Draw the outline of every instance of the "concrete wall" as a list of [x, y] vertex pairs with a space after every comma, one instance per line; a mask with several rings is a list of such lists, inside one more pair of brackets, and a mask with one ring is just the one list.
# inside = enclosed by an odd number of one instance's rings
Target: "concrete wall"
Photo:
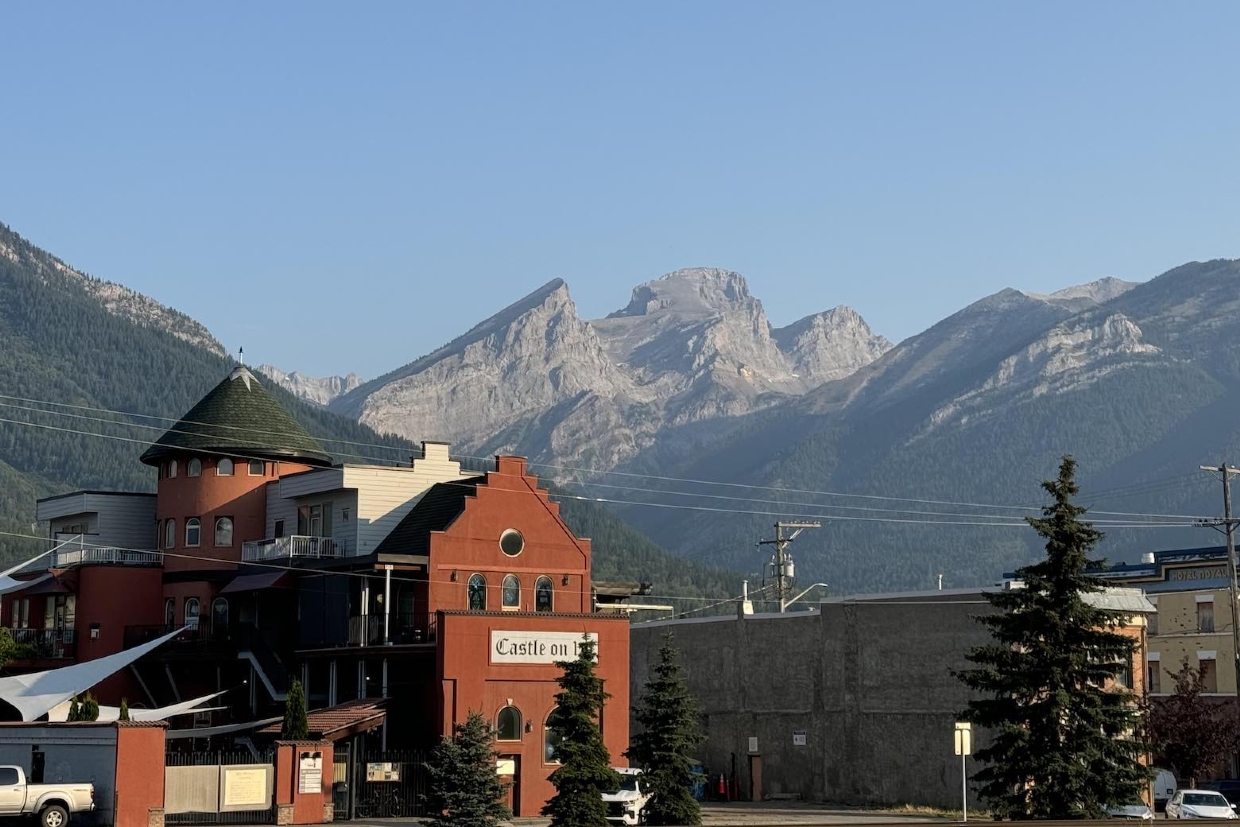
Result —
[[[988, 633], [972, 618], [990, 609], [978, 595], [941, 602], [899, 601], [824, 604], [814, 613], [641, 624], [632, 627], [631, 694], [640, 696], [666, 631], [673, 631], [692, 692], [701, 700], [707, 741], [699, 753], [713, 780], [735, 770], [741, 790], [747, 790], [749, 739], [756, 736], [761, 757], [763, 794], [851, 804], [902, 803], [959, 808], [961, 795], [960, 760], [953, 753], [953, 726], [971, 695], [950, 673], [968, 666], [963, 656], [971, 647], [988, 642]], [[793, 745], [796, 734], [805, 734], [805, 746]]]

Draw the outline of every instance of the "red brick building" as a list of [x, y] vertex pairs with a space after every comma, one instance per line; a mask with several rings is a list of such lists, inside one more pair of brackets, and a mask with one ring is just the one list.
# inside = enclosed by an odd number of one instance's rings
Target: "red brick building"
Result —
[[389, 700], [387, 721], [374, 746], [429, 747], [476, 709], [497, 725], [502, 772], [513, 777], [513, 809], [520, 815], [534, 815], [551, 792], [555, 736], [545, 728], [557, 692], [555, 660], [571, 659], [583, 634], [597, 641], [598, 670], [612, 696], [602, 721], [605, 740], [617, 764], [628, 742], [628, 621], [622, 616], [595, 612], [589, 540], [575, 537], [521, 457], [498, 457], [489, 468], [470, 471], [449, 458], [447, 445], [428, 443], [410, 466], [334, 465], [323, 448], [274, 400], [252, 373], [240, 365], [141, 456], [158, 474], [156, 495], [83, 491], [39, 501], [39, 515], [59, 543], [47, 571], [2, 598], [2, 621], [39, 656], [17, 666], [34, 669], [99, 658], [184, 626], [183, 634], [95, 690], [102, 702], [154, 707], [223, 689], [227, 710], [197, 717], [195, 727], [239, 726], [279, 713], [291, 676], [301, 677], [312, 709], [368, 698]]

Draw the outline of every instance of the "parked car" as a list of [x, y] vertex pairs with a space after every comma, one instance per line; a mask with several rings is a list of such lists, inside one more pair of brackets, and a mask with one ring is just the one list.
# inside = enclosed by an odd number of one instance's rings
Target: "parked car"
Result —
[[620, 789], [603, 795], [603, 799], [607, 806], [607, 820], [612, 823], [625, 825], [631, 827], [645, 823], [646, 817], [645, 809], [651, 797], [644, 789], [640, 769], [632, 768], [614, 768], [621, 777]]
[[37, 816], [42, 827], [67, 827], [72, 814], [91, 812], [94, 808], [94, 786], [87, 783], [28, 784], [23, 768], [12, 765], [0, 765], [0, 817]]
[[1240, 804], [1240, 780], [1230, 779], [1213, 780], [1197, 784], [1199, 789], [1220, 792], [1232, 804], [1233, 808]]
[[1166, 804], [1175, 792], [1178, 785], [1173, 773], [1165, 769], [1153, 768], [1154, 778], [1153, 786], [1154, 808], [1155, 812], [1164, 812]]
[[1197, 818], [1236, 819], [1236, 812], [1222, 794], [1215, 791], [1194, 789], [1192, 790], [1178, 790], [1167, 803], [1165, 813], [1167, 818], [1186, 819]]
[[1112, 818], [1130, 820], [1154, 820], [1154, 814], [1150, 808], [1142, 802], [1137, 802], [1127, 805], [1112, 807], [1108, 808], [1107, 812], [1108, 818]]

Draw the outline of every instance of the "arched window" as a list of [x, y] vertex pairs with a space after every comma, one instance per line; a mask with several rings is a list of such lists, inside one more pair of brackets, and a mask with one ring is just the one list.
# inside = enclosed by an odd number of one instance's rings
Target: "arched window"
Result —
[[170, 549], [175, 547], [176, 528], [175, 519], [168, 519], [165, 523], [165, 537], [164, 547]]
[[553, 709], [544, 725], [544, 764], [556, 764], [560, 763], [558, 757], [558, 748], [562, 740], [561, 734], [552, 726], [551, 721], [557, 709]]
[[536, 612], [549, 612], [553, 611], [553, 585], [551, 579], [546, 576], [540, 576], [536, 582], [535, 589], [535, 608]]
[[197, 518], [190, 518], [186, 520], [185, 531], [185, 545], [188, 547], [196, 547], [200, 545], [200, 520]]
[[480, 574], [473, 574], [468, 581], [468, 605], [470, 610], [481, 611], [485, 611], [486, 607], [486, 581], [484, 576]]
[[249, 460], [248, 467], [248, 474], [251, 476], [265, 476], [265, 463], [260, 460]]
[[234, 472], [234, 465], [233, 460], [226, 458], [220, 458], [216, 464], [216, 476], [232, 476]]
[[184, 614], [184, 619], [185, 625], [195, 629], [198, 627], [200, 606], [198, 598], [191, 597], [185, 599]]
[[510, 574], [505, 576], [502, 582], [502, 606], [506, 609], [520, 608], [520, 584], [518, 578], [514, 575]]
[[190, 477], [197, 477], [201, 475], [202, 465], [201, 460], [197, 458], [191, 458], [187, 464], [187, 475]]
[[165, 627], [171, 627], [175, 625], [175, 598], [167, 598], [165, 601], [164, 611]]
[[178, 464], [176, 460], [171, 460], [167, 465], [166, 477], [170, 479], [176, 478], [178, 469]]
[[227, 517], [220, 517], [215, 520], [214, 539], [214, 544], [218, 547], [231, 547], [233, 544], [233, 522], [231, 518]]
[[212, 601], [211, 616], [212, 627], [217, 633], [223, 631], [228, 626], [229, 620], [229, 605], [227, 599], [221, 597], [217, 597]]
[[519, 710], [513, 706], [506, 706], [498, 712], [496, 729], [498, 741], [521, 741], [522, 716]]

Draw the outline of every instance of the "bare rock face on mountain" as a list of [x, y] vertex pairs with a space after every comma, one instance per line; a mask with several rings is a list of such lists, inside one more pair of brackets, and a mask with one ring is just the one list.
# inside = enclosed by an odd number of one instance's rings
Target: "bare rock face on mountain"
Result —
[[272, 365], [264, 364], [256, 368], [278, 384], [303, 399], [325, 406], [338, 396], [353, 390], [361, 385], [363, 381], [353, 372], [343, 376], [313, 377], [307, 376], [297, 371], [286, 372]]
[[875, 334], [857, 312], [849, 307], [839, 306], [830, 310], [806, 317], [786, 327], [774, 330], [771, 334], [780, 348], [791, 361], [798, 377], [812, 385], [844, 377], [869, 364], [891, 349], [892, 345], [885, 337]]
[[600, 435], [574, 422], [581, 415], [583, 398], [598, 397], [607, 410], [624, 405], [631, 395], [632, 382], [611, 362], [591, 327], [579, 317], [564, 282], [555, 279], [441, 348], [404, 367], [365, 384], [332, 402], [331, 409], [356, 418], [377, 430], [414, 438], [448, 440], [465, 450], [533, 450], [520, 435], [539, 431], [546, 440], [556, 428], [547, 419], [563, 421], [592, 437], [623, 441], [628, 437], [613, 430], [624, 421], [612, 413], [601, 416], [614, 432]]

